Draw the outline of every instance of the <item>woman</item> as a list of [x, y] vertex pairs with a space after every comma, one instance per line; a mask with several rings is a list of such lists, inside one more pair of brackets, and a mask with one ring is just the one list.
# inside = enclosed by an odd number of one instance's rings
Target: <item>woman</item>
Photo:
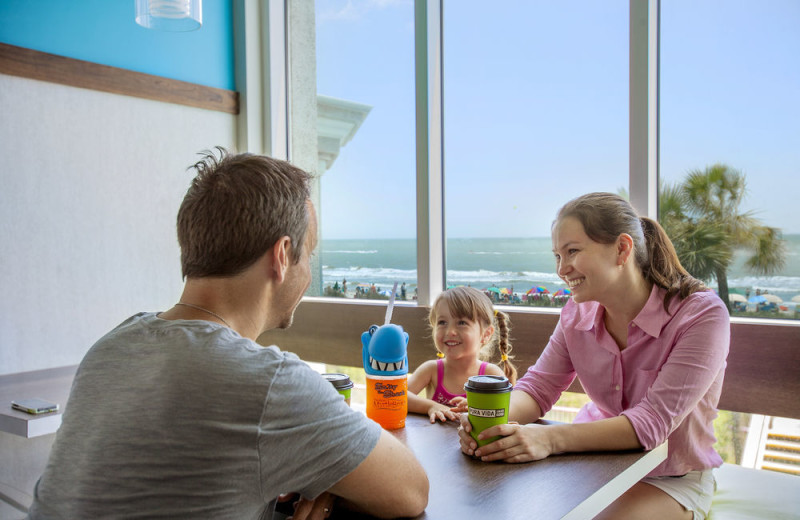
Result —
[[[560, 320], [542, 355], [519, 381], [511, 394], [510, 424], [496, 426], [481, 433], [481, 439], [501, 434], [501, 439], [480, 448], [468, 433], [471, 428], [464, 415], [459, 430], [462, 451], [486, 461], [524, 462], [541, 459], [555, 453], [606, 450], [651, 449], [669, 439], [669, 458], [602, 512], [601, 518], [707, 518], [715, 485], [712, 470], [723, 462], [713, 448], [715, 441], [713, 425], [722, 384], [730, 334], [728, 313], [720, 298], [684, 270], [667, 235], [656, 221], [638, 216], [627, 201], [611, 193], [592, 193], [570, 201], [560, 210], [551, 230], [558, 274], [572, 291], [572, 297], [561, 313]], [[546, 426], [532, 424], [551, 408], [577, 375], [591, 402], [581, 409], [573, 424]]]

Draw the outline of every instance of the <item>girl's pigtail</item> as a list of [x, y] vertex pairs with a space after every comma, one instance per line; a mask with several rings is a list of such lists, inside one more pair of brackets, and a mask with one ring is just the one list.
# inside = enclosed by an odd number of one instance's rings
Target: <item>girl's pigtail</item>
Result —
[[515, 366], [511, 361], [514, 357], [510, 355], [512, 348], [510, 341], [510, 319], [508, 315], [501, 311], [495, 310], [495, 320], [497, 324], [498, 336], [498, 345], [501, 355], [501, 361], [504, 373], [512, 385], [515, 384], [517, 377], [517, 370]]

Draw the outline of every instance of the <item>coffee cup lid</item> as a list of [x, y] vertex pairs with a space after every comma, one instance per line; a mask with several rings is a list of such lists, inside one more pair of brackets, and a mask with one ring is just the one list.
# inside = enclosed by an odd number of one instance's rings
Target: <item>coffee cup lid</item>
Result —
[[471, 376], [465, 384], [463, 388], [467, 391], [482, 393], [500, 393], [510, 391], [512, 386], [507, 378], [503, 376], [487, 375], [479, 375], [475, 376]]
[[339, 373], [327, 373], [322, 375], [325, 379], [332, 383], [334, 387], [338, 390], [343, 390], [355, 387], [348, 375]]

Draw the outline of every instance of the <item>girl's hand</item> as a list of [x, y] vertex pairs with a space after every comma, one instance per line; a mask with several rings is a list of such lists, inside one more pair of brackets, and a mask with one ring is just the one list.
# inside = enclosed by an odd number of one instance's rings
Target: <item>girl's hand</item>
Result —
[[513, 422], [488, 428], [477, 436], [482, 439], [498, 436], [503, 437], [496, 441], [478, 448], [477, 442], [470, 435], [472, 428], [467, 415], [463, 413], [458, 433], [462, 452], [486, 462], [501, 460], [510, 463], [528, 462], [543, 459], [552, 454], [552, 443], [549, 436], [553, 430], [547, 426], [534, 424], [523, 425]]
[[444, 405], [437, 403], [433, 403], [430, 407], [427, 412], [429, 416], [431, 423], [435, 423], [437, 419], [443, 422], [450, 420], [454, 421], [458, 420], [458, 414], [450, 410], [450, 408]]
[[463, 413], [468, 411], [467, 401], [468, 400], [464, 397], [459, 396], [454, 398], [450, 401], [451, 411], [458, 413]]

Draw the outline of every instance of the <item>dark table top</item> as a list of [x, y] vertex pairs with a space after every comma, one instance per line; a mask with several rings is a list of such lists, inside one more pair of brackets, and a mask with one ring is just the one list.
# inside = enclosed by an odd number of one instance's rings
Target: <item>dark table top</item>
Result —
[[[431, 424], [426, 416], [409, 414], [405, 428], [390, 432], [414, 452], [427, 472], [430, 483], [429, 502], [425, 512], [418, 518], [428, 520], [479, 518], [494, 519], [512, 519], [533, 516], [539, 519], [592, 518], [664, 460], [667, 454], [666, 443], [650, 452], [640, 451], [566, 454], [552, 456], [544, 460], [522, 464], [488, 463], [473, 459], [461, 453], [457, 433], [457, 424], [452, 422]], [[336, 518], [372, 518], [364, 515], [357, 516], [351, 512], [334, 510]]]

